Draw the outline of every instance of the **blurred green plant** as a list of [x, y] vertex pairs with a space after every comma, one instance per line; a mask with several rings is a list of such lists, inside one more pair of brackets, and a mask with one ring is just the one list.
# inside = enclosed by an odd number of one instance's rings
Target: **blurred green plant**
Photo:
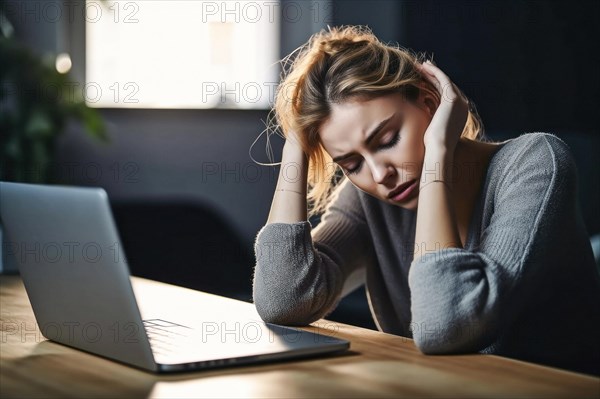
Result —
[[82, 90], [73, 90], [74, 81], [69, 79], [69, 75], [58, 73], [54, 64], [45, 61], [19, 42], [13, 34], [13, 29], [0, 6], [0, 180], [35, 183], [45, 183], [56, 182], [52, 172], [57, 139], [64, 131], [68, 122], [72, 120], [80, 122], [88, 134], [102, 142], [109, 142], [105, 125], [98, 111], [85, 105]]

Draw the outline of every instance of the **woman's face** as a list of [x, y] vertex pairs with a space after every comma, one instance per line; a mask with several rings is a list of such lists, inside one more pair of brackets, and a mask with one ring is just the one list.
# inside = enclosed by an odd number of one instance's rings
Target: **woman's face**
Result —
[[[357, 188], [385, 202], [408, 209], [416, 210], [417, 205], [419, 178], [422, 168], [425, 151], [423, 140], [424, 133], [435, 111], [435, 106], [432, 100], [421, 91], [416, 103], [408, 101], [402, 93], [396, 93], [361, 102], [353, 101], [333, 105], [330, 117], [322, 124], [319, 134], [325, 150], [343, 170], [345, 174]], [[391, 193], [407, 182], [415, 183], [412, 190], [404, 192], [404, 198], [394, 199], [389, 197]]]

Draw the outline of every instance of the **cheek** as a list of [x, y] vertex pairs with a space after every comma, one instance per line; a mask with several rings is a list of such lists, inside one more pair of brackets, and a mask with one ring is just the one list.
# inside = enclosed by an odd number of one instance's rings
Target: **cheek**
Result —
[[425, 148], [423, 140], [423, 134], [415, 124], [410, 125], [412, 126], [407, 126], [403, 133], [401, 140], [397, 146], [392, 150], [396, 168], [401, 175], [401, 180], [403, 181], [414, 177], [420, 174], [422, 169], [422, 164], [425, 152]]
[[406, 160], [411, 162], [418, 161], [422, 158], [425, 148], [423, 140], [423, 136], [420, 132], [416, 131], [408, 137], [404, 144], [405, 144], [402, 150], [405, 156]]
[[432, 117], [422, 109], [414, 107], [409, 108], [411, 111], [405, 119], [406, 128], [410, 129], [411, 135], [414, 136], [419, 137], [422, 142], [425, 131], [429, 125], [431, 121]]
[[415, 118], [411, 119], [410, 124], [406, 126], [407, 133], [405, 134], [406, 138], [405, 142], [406, 146], [410, 149], [411, 154], [411, 158], [416, 158], [414, 157], [424, 151], [424, 142], [423, 140], [425, 132], [428, 126], [429, 126], [430, 120], [425, 114], [421, 113]]
[[346, 176], [355, 187], [364, 192], [372, 195], [376, 193], [375, 184], [373, 180], [363, 176]]

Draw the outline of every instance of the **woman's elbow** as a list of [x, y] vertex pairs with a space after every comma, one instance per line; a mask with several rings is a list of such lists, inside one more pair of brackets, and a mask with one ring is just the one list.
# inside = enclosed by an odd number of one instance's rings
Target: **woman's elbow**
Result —
[[271, 301], [263, 299], [259, 299], [255, 297], [254, 300], [255, 307], [258, 314], [264, 322], [268, 323], [286, 325], [290, 322], [290, 314], [289, 310], [282, 306], [276, 304]]
[[413, 340], [418, 350], [424, 354], [429, 355], [440, 355], [466, 353], [475, 353], [489, 343], [491, 337], [488, 328], [482, 328], [481, 323], [459, 322], [452, 321], [445, 323], [413, 323]]
[[434, 325], [429, 325], [425, 322], [417, 323], [413, 321], [411, 324], [413, 341], [418, 350], [422, 353], [428, 355], [445, 354], [448, 350], [447, 345], [444, 345], [445, 342], [440, 333], [439, 322]]
[[291, 326], [305, 326], [314, 321], [310, 316], [306, 316], [300, 307], [293, 305], [294, 301], [290, 302], [283, 298], [276, 298], [260, 294], [255, 292], [253, 298], [255, 307], [258, 314], [264, 322], [268, 323]]
[[441, 355], [448, 354], [451, 352], [446, 345], [441, 344], [438, 340], [430, 338], [423, 338], [420, 334], [412, 337], [416, 347], [422, 354], [429, 355]]

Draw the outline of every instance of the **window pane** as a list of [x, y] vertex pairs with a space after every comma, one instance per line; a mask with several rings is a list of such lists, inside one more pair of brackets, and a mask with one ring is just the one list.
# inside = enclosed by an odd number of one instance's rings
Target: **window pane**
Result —
[[269, 109], [278, 80], [279, 18], [279, 1], [201, 1], [140, 0], [134, 1], [86, 1], [86, 101], [91, 107], [190, 108], [248, 108]]

